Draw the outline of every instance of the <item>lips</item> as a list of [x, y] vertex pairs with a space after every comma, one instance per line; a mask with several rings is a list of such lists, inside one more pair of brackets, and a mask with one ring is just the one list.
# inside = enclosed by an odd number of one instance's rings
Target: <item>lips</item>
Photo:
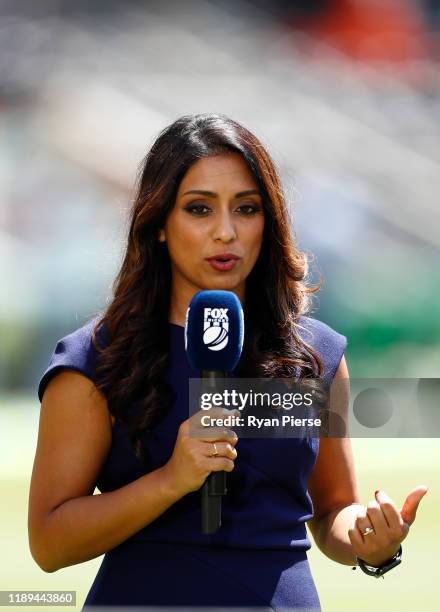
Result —
[[232, 253], [222, 253], [205, 259], [208, 261], [208, 262], [215, 270], [220, 271], [228, 271], [235, 267], [240, 257]]
[[209, 261], [214, 260], [219, 261], [223, 261], [223, 262], [231, 260], [236, 260], [240, 259], [240, 257], [232, 253], [221, 253], [215, 255], [208, 258], [205, 258]]

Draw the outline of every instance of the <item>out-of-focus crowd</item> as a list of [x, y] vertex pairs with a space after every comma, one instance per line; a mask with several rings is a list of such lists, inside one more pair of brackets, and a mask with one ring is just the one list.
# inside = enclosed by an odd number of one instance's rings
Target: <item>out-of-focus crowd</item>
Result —
[[226, 113], [254, 130], [268, 146], [280, 168], [292, 217], [292, 229], [301, 248], [310, 253], [312, 282], [322, 273], [327, 279], [312, 313], [348, 336], [351, 371], [356, 376], [436, 376], [440, 365], [438, 316], [440, 301], [439, 245], [440, 139], [439, 2], [400, 0], [320, 0], [296, 2], [235, 0], [168, 2], [2, 2], [0, 12], [0, 390], [34, 389], [57, 338], [77, 328], [106, 304], [122, 252], [136, 172], [153, 139], [163, 127], [182, 114], [211, 111]]

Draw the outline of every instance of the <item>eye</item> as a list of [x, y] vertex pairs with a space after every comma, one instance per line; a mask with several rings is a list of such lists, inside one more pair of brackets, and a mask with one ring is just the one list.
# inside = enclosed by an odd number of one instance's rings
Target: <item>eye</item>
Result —
[[210, 209], [204, 204], [200, 203], [201, 204], [191, 204], [187, 206], [184, 207], [184, 210], [191, 214], [195, 216], [205, 216], [209, 213]]
[[256, 204], [254, 203], [244, 203], [246, 204], [241, 204], [239, 208], [237, 209], [245, 216], [250, 216], [254, 215], [262, 210], [262, 208]]

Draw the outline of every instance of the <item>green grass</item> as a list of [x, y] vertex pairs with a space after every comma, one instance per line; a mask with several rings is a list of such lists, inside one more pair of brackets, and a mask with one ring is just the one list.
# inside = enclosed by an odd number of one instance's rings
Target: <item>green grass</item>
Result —
[[[374, 496], [374, 489], [382, 488], [401, 507], [408, 492], [419, 483], [429, 485], [429, 491], [420, 504], [417, 518], [403, 544], [403, 563], [380, 580], [366, 576], [358, 568], [355, 572], [350, 567], [336, 563], [324, 556], [314, 544], [308, 555], [324, 611], [411, 611], [418, 609], [425, 611], [438, 610], [440, 597], [440, 575], [437, 557], [440, 531], [438, 516], [440, 504], [439, 484], [440, 448], [437, 439], [363, 440], [354, 439], [353, 445], [362, 503], [367, 504]], [[0, 578], [0, 590], [73, 590], [77, 592], [77, 605], [75, 609], [80, 610], [103, 557], [49, 574], [44, 573], [35, 563], [29, 552], [27, 530], [27, 509], [30, 477], [35, 449], [39, 409], [38, 403], [21, 398], [4, 398], [0, 403], [0, 488], [2, 501], [0, 511], [0, 534], [3, 557]]]

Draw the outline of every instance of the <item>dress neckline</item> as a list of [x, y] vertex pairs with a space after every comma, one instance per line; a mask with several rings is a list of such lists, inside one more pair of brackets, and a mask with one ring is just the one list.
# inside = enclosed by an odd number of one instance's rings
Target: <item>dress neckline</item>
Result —
[[169, 325], [175, 328], [181, 329], [182, 331], [186, 328], [184, 326], [170, 322], [169, 321]]

